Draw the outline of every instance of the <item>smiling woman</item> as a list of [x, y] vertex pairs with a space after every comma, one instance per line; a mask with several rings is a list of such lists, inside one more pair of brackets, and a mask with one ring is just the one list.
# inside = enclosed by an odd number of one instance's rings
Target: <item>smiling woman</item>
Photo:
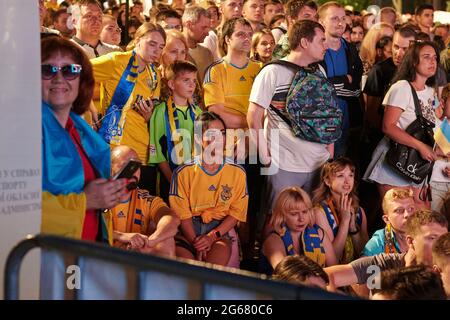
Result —
[[69, 41], [59, 37], [49, 37], [42, 40], [41, 51], [42, 105], [43, 165], [42, 174], [43, 180], [42, 223], [41, 232], [92, 241], [110, 242], [112, 230], [108, 230], [109, 222], [111, 218], [109, 211], [104, 210], [115, 206], [126, 191], [124, 179], [108, 182], [110, 162], [109, 147], [87, 124], [80, 116], [86, 111], [92, 98], [94, 81], [91, 64], [81, 48]]

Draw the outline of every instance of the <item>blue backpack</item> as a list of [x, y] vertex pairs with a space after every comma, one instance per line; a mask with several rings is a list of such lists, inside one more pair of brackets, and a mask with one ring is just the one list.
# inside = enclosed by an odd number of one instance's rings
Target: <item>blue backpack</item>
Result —
[[271, 107], [292, 129], [295, 136], [301, 139], [313, 142], [325, 144], [331, 144], [338, 140], [342, 134], [343, 114], [338, 104], [337, 95], [333, 85], [320, 70], [319, 67], [305, 68], [284, 60], [277, 60], [270, 64], [280, 64], [296, 72], [287, 96], [286, 105], [287, 117], [272, 105]]

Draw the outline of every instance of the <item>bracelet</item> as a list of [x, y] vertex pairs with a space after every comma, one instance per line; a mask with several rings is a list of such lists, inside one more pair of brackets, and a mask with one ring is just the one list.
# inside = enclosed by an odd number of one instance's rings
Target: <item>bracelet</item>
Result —
[[220, 230], [219, 232], [217, 229], [214, 229], [210, 231], [207, 235], [208, 236], [215, 242], [216, 241], [221, 238]]

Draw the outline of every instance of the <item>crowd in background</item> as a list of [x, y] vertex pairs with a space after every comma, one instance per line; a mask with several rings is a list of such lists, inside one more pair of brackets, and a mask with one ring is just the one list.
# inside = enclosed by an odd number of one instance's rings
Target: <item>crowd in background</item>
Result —
[[[449, 25], [433, 23], [433, 5], [419, 5], [413, 15], [402, 15], [390, 6], [375, 12], [356, 12], [330, 0], [323, 4], [302, 0], [216, 0], [157, 2], [145, 11], [141, 1], [132, 1], [126, 20], [126, 4], [115, 1], [79, 0], [40, 0], [43, 142], [43, 209], [42, 232], [110, 244], [124, 249], [206, 262], [264, 273], [278, 279], [357, 296], [384, 299], [445, 299], [450, 297], [450, 234], [447, 227], [450, 214], [450, 148], [420, 140], [409, 131], [413, 122], [423, 120], [436, 132], [445, 126], [450, 115], [450, 44]], [[292, 116], [292, 98], [300, 105], [322, 100], [329, 93], [334, 104], [319, 111], [336, 113], [339, 135], [331, 140], [308, 140], [301, 117]], [[408, 179], [388, 163], [393, 146], [402, 144], [433, 165], [423, 183]], [[381, 287], [369, 287], [368, 267], [376, 265], [382, 270]], [[129, 163], [138, 167], [129, 177], [114, 179]]]

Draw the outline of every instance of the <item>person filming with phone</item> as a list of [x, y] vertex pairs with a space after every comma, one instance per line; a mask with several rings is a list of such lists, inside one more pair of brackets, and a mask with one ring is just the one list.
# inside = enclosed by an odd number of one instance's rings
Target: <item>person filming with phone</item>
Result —
[[168, 207], [166, 203], [160, 198], [152, 195], [146, 190], [138, 188], [140, 173], [140, 162], [135, 160], [139, 157], [134, 150], [127, 146], [116, 146], [112, 151], [112, 175], [127, 178], [127, 189], [130, 191], [122, 196], [118, 205], [112, 209], [113, 217], [113, 230], [114, 245], [118, 247], [134, 250], [144, 253], [154, 253], [174, 257], [175, 255], [175, 244], [174, 237], [177, 231], [180, 221], [174, 211]]
[[106, 242], [112, 244], [111, 213], [108, 209], [116, 206], [126, 193], [126, 179], [110, 180], [110, 147], [80, 116], [87, 110], [93, 94], [94, 82], [91, 64], [81, 48], [65, 39], [56, 36], [43, 39], [41, 43], [42, 113], [42, 177], [43, 183], [41, 232], [90, 241]]

